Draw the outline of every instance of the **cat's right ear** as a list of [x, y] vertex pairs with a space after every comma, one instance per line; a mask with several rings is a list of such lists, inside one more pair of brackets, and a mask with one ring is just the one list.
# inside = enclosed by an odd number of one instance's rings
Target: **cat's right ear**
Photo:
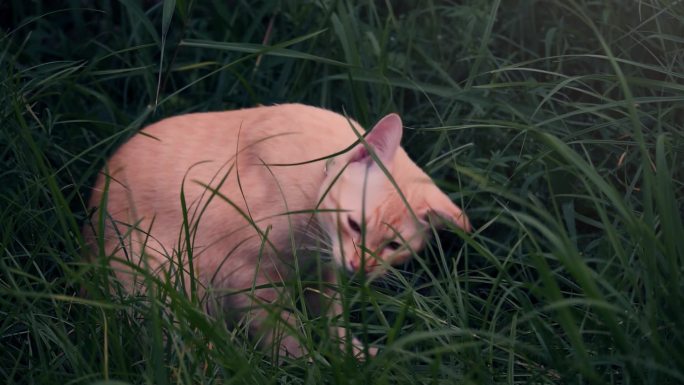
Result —
[[[383, 164], [390, 164], [396, 152], [400, 145], [402, 134], [402, 122], [400, 116], [394, 113], [392, 113], [382, 118], [372, 129], [365, 138], [366, 143], [371, 146], [373, 150]], [[363, 144], [359, 144], [352, 150], [352, 154], [350, 158], [350, 162], [373, 162], [367, 149]]]

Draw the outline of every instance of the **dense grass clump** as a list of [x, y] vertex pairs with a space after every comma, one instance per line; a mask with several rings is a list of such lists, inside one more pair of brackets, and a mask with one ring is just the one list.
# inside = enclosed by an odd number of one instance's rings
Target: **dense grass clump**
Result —
[[[684, 382], [684, 127], [684, 6], [678, 1], [468, 1], [464, 2], [294, 1], [64, 1], [6, 1], [0, 5], [0, 383], [129, 383], [340, 383], [414, 384], [423, 383], [514, 383], [675, 384]], [[206, 316], [198, 299], [175, 287], [174, 277], [148, 277], [151, 290], [142, 298], [120, 291], [105, 263], [84, 261], [80, 230], [88, 215], [85, 203], [97, 172], [112, 151], [146, 124], [173, 114], [297, 101], [348, 113], [367, 126], [389, 111], [400, 111], [407, 126], [403, 147], [469, 213], [478, 231], [471, 235], [445, 230], [413, 262], [373, 286], [353, 281], [341, 285], [348, 301], [344, 322], [381, 353], [375, 358], [361, 363], [321, 337], [324, 320], [303, 318], [302, 339], [318, 354], [279, 365], [239, 328], [227, 329], [223, 320]]]

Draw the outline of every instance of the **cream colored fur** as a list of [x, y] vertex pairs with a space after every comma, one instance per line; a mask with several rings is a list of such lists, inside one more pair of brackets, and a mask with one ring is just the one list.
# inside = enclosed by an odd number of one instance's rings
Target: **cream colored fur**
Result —
[[[327, 244], [336, 265], [355, 272], [363, 267], [371, 274], [382, 274], [390, 264], [403, 262], [423, 246], [427, 238], [426, 221], [429, 214], [436, 214], [469, 231], [470, 225], [465, 215], [408, 157], [399, 144], [402, 132], [401, 121], [394, 113], [383, 118], [365, 138], [365, 142], [333, 158], [308, 162], [340, 152], [349, 147], [365, 132], [357, 123], [328, 110], [297, 104], [290, 104], [232, 111], [189, 114], [166, 119], [149, 126], [122, 146], [111, 158], [97, 181], [90, 203], [95, 208], [105, 201], [108, 217], [104, 231], [104, 252], [157, 273], [177, 267], [179, 254], [187, 271], [188, 247], [193, 251], [193, 267], [202, 296], [212, 294], [220, 306], [209, 310], [248, 314], [255, 333], [263, 333], [268, 344], [277, 340], [266, 322], [267, 312], [255, 302], [278, 303], [287, 293], [277, 288], [245, 290], [260, 285], [278, 284], [292, 278], [294, 259], [299, 250]], [[112, 262], [119, 278], [130, 291], [142, 289], [127, 264]], [[300, 355], [305, 353], [294, 337], [286, 336], [278, 341], [281, 354]], [[180, 197], [184, 193], [192, 233], [192, 244], [186, 246]], [[95, 224], [85, 228], [84, 232], [96, 253], [98, 243]], [[332, 317], [340, 313], [340, 306], [334, 300], [329, 311]], [[376, 160], [382, 163], [400, 189], [399, 193]], [[282, 318], [297, 326], [288, 313], [282, 312]], [[109, 177], [109, 191], [104, 201], [102, 193]], [[313, 266], [315, 261], [298, 261], [301, 266]], [[353, 340], [356, 353], [361, 351], [360, 342]], [[336, 275], [327, 270], [324, 275], [331, 280]], [[346, 330], [335, 329], [343, 340]], [[365, 245], [358, 228], [365, 229]]]

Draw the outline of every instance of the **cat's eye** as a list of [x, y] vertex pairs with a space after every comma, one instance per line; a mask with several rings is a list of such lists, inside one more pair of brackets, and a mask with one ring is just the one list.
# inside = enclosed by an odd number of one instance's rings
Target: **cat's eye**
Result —
[[388, 249], [393, 251], [398, 250], [402, 245], [398, 242], [394, 241], [390, 241], [386, 246]]
[[357, 222], [355, 221], [350, 217], [348, 217], [348, 224], [351, 229], [356, 232], [359, 233], [361, 232], [361, 228]]

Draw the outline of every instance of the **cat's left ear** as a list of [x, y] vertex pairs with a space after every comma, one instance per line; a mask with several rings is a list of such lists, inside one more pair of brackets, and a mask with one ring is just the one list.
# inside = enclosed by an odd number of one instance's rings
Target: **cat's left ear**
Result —
[[[394, 113], [391, 113], [380, 120], [365, 137], [365, 141], [373, 148], [373, 150], [383, 164], [390, 164], [396, 152], [400, 145], [402, 134], [402, 122], [400, 116]], [[363, 162], [372, 161], [367, 149], [363, 144], [359, 144], [353, 151], [349, 162]]]
[[472, 227], [468, 218], [464, 211], [460, 207], [453, 203], [447, 195], [435, 186], [432, 186], [432, 188], [428, 188], [425, 195], [426, 201], [428, 207], [423, 214], [426, 222], [429, 222], [429, 218], [431, 217], [440, 221], [447, 221], [467, 232], [472, 232]]

